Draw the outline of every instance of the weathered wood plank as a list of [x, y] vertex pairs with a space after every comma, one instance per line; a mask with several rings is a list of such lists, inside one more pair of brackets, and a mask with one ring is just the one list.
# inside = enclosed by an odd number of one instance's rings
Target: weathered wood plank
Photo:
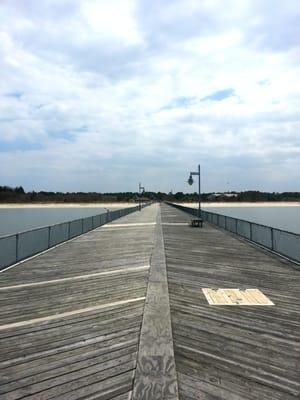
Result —
[[[300, 348], [300, 271], [293, 268], [292, 264], [231, 235], [205, 223], [203, 229], [196, 230], [185, 226], [175, 226], [176, 222], [190, 221], [191, 216], [167, 206], [162, 206], [162, 216], [165, 247], [167, 267], [174, 346], [180, 398], [184, 399], [263, 400], [297, 400], [300, 396], [299, 372]], [[258, 288], [276, 305], [272, 306], [209, 306], [202, 292], [202, 288], [235, 288], [241, 289]]]
[[[191, 217], [168, 206], [162, 206], [162, 225], [157, 205], [121, 219], [114, 228], [100, 228], [8, 271], [0, 274], [0, 300], [3, 306], [0, 321], [1, 325], [57, 314], [65, 315], [25, 326], [16, 326], [0, 331], [0, 399], [37, 398], [118, 400], [141, 399], [178, 399], [176, 368], [178, 373], [179, 395], [180, 399], [235, 400], [292, 400], [300, 397], [299, 371], [300, 347], [300, 271], [294, 270], [291, 264], [206, 224], [202, 230], [193, 230], [187, 224]], [[202, 292], [203, 288], [240, 289], [259, 288], [275, 305], [271, 307], [249, 307], [209, 306]], [[75, 311], [120, 300], [114, 307], [92, 309], [82, 314]], [[137, 304], [120, 304], [138, 296], [146, 296], [146, 305], [143, 300]], [[147, 270], [135, 269], [151, 263], [149, 283]], [[1, 289], [8, 286], [22, 284], [29, 286]], [[165, 251], [163, 243], [162, 228], [164, 233]], [[46, 281], [56, 280], [55, 284]]]
[[100, 228], [28, 261], [0, 274], [0, 299], [2, 307], [0, 317], [0, 398], [12, 400], [25, 397], [29, 399], [46, 399], [50, 398], [75, 399], [79, 398], [128, 400], [132, 390], [145, 297], [147, 289], [151, 253], [154, 241], [157, 206], [153, 206], [114, 222], [130, 224], [121, 228]]
[[133, 400], [157, 400], [166, 399], [174, 400], [178, 399], [178, 393], [176, 369], [175, 364], [171, 326], [170, 311], [166, 269], [160, 213], [159, 212], [156, 230], [155, 241], [151, 259], [151, 264], [149, 280], [142, 327], [141, 331], [137, 366], [133, 392]]

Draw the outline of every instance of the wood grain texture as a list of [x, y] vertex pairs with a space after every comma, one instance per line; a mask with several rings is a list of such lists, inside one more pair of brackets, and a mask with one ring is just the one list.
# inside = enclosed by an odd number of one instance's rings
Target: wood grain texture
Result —
[[[180, 399], [235, 400], [295, 400], [300, 398], [300, 271], [294, 268], [292, 264], [229, 234], [213, 227], [206, 223], [201, 230], [175, 224], [189, 221], [191, 216], [164, 204], [162, 210], [162, 218], [167, 267], [173, 338]], [[258, 288], [276, 305], [273, 306], [209, 306], [202, 292], [202, 288], [237, 288], [241, 289]]]
[[[32, 399], [165, 400], [169, 399], [200, 400], [295, 400], [300, 398], [299, 372], [300, 368], [300, 271], [293, 268], [292, 264], [205, 223], [203, 229], [194, 229], [188, 226], [191, 216], [163, 204], [161, 208], [161, 217], [157, 204], [115, 221], [107, 228], [100, 228], [0, 274], [0, 300], [1, 304], [0, 331], [0, 398], [5, 400]], [[271, 307], [262, 305], [235, 307], [224, 305], [215, 307], [208, 304], [202, 292], [204, 288], [219, 289], [231, 297], [236, 293], [226, 292], [227, 288], [239, 288], [259, 302], [263, 299], [249, 289], [258, 288], [275, 304]], [[21, 323], [34, 320], [34, 323]]]
[[149, 266], [155, 235], [156, 218], [158, 207], [154, 205], [115, 221], [114, 224], [125, 224], [124, 229], [101, 227], [23, 263], [0, 274], [0, 300], [1, 304], [0, 325], [0, 400], [35, 399], [129, 399], [132, 393], [140, 332], [143, 317], [144, 303], [148, 284]]
[[169, 300], [165, 258], [160, 213], [158, 213], [154, 245], [151, 259], [149, 280], [145, 305], [139, 347], [137, 366], [133, 392], [133, 400], [178, 400], [178, 391], [171, 325]]
[[258, 289], [248, 289], [242, 290], [234, 288], [213, 289], [209, 288], [202, 288], [202, 291], [210, 305], [225, 305], [254, 306], [258, 306], [275, 305]]

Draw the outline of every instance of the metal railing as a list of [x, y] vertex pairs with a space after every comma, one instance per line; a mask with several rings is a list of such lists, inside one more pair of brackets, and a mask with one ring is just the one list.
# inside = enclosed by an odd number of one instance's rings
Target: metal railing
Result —
[[[138, 206], [127, 208], [107, 212], [93, 216], [56, 224], [0, 237], [0, 270], [57, 245], [94, 229], [114, 220], [139, 210]], [[145, 203], [142, 207], [149, 205]]]
[[[248, 221], [202, 210], [201, 215], [202, 219], [225, 230], [243, 237], [248, 240], [286, 257], [293, 261], [300, 263], [300, 234], [298, 234], [264, 225]], [[197, 217], [198, 210], [190, 207], [187, 207], [168, 202], [168, 204], [188, 213]]]

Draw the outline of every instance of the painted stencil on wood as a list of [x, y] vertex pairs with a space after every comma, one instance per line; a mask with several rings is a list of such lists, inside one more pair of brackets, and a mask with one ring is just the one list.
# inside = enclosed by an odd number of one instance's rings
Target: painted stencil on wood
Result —
[[258, 289], [248, 289], [244, 290], [228, 288], [213, 289], [209, 288], [203, 288], [202, 290], [207, 300], [210, 305], [230, 305], [265, 306], [274, 305], [274, 303]]

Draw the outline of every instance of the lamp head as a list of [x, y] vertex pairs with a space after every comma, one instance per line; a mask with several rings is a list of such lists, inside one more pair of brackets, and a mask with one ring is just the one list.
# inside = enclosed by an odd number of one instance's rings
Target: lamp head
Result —
[[190, 175], [188, 180], [188, 184], [191, 185], [192, 185], [194, 181], [192, 177], [192, 175]]

